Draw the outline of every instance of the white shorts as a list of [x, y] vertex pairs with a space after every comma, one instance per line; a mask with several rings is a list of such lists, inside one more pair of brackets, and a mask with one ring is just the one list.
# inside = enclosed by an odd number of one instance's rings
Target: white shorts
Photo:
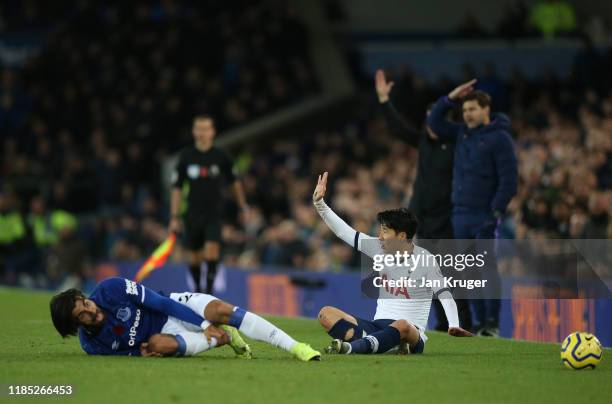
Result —
[[[186, 343], [186, 353], [193, 352], [200, 339], [205, 338], [201, 327], [178, 319], [174, 317], [169, 316], [161, 331], [163, 334], [180, 335]], [[188, 307], [199, 315], [204, 317], [204, 311], [207, 305], [212, 301], [219, 299], [212, 295], [197, 293], [186, 292], [182, 293], [173, 293], [169, 295], [170, 299], [174, 300]]]

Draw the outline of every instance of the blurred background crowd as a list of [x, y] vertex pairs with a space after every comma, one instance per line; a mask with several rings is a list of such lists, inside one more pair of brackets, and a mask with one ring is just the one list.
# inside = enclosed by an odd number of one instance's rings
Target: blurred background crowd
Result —
[[[43, 287], [56, 286], [67, 277], [91, 278], [95, 264], [107, 260], [138, 260], [147, 257], [167, 235], [168, 205], [161, 174], [162, 161], [191, 141], [190, 127], [193, 114], [205, 111], [214, 117], [220, 133], [316, 95], [320, 89], [311, 61], [308, 31], [290, 7], [282, 1], [196, 2], [110, 2], [80, 1], [64, 8], [44, 2], [10, 1], [1, 4], [0, 30], [4, 33], [27, 30], [49, 32], [42, 51], [19, 68], [3, 67], [0, 72], [0, 225], [1, 279], [4, 283]], [[277, 139], [245, 144], [233, 152], [251, 209], [248, 220], [240, 220], [230, 197], [223, 231], [223, 262], [227, 266], [249, 269], [274, 268], [338, 271], [359, 267], [359, 256], [328, 232], [312, 207], [311, 195], [318, 173], [330, 171], [329, 204], [357, 230], [376, 235], [375, 213], [381, 209], [408, 205], [419, 154], [399, 138], [391, 137], [376, 100], [372, 77], [360, 71], [355, 78], [358, 87], [356, 107], [338, 122], [321, 122], [320, 129], [298, 136], [290, 132]], [[580, 29], [579, 18], [565, 1], [544, 1], [528, 9], [522, 2], [510, 6], [496, 33], [502, 37], [578, 35], [586, 39], [568, 78], [557, 77], [551, 69], [534, 76], [515, 68], [509, 78], [499, 77], [493, 65], [465, 66], [461, 74], [465, 79], [479, 78], [478, 88], [491, 93], [495, 110], [506, 111], [511, 118], [519, 161], [520, 186], [501, 228], [505, 238], [612, 238], [612, 88], [607, 74], [612, 70], [612, 51], [598, 51]], [[457, 84], [446, 77], [430, 82], [406, 66], [387, 71], [396, 84], [392, 97], [399, 110], [416, 127], [423, 127], [427, 105]], [[457, 33], [470, 38], [489, 36], [469, 14]], [[340, 5], [329, 1], [326, 10], [341, 19]], [[172, 259], [184, 260], [180, 247]], [[547, 15], [564, 16], [554, 24]]]

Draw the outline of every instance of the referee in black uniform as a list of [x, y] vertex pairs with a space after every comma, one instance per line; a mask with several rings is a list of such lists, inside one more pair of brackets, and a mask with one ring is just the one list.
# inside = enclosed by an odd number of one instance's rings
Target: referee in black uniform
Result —
[[[417, 217], [419, 224], [416, 236], [427, 244], [422, 246], [435, 254], [443, 251], [436, 251], [435, 240], [454, 240], [454, 234], [451, 219], [452, 208], [451, 197], [455, 143], [447, 140], [442, 141], [428, 126], [425, 131], [419, 131], [408, 124], [398, 112], [390, 100], [390, 93], [394, 83], [387, 81], [383, 70], [378, 69], [375, 76], [375, 86], [379, 102], [383, 109], [383, 113], [392, 135], [415, 148], [419, 151], [419, 157], [417, 173], [409, 208]], [[456, 299], [461, 326], [467, 330], [472, 327], [468, 299]], [[447, 331], [448, 326], [441, 304], [438, 300], [434, 300], [434, 307], [437, 319], [436, 329]]]
[[214, 281], [220, 256], [220, 248], [223, 213], [223, 190], [225, 185], [231, 183], [239, 206], [246, 218], [248, 207], [241, 182], [236, 177], [233, 171], [233, 163], [228, 154], [213, 145], [214, 138], [216, 133], [213, 119], [205, 114], [194, 117], [192, 132], [195, 144], [182, 150], [172, 179], [171, 204], [171, 216], [169, 232], [181, 232], [181, 214], [180, 209], [184, 184], [187, 183], [189, 188], [186, 212], [184, 216], [185, 232], [185, 240], [187, 244], [190, 269], [196, 288], [196, 292], [200, 292], [201, 262], [207, 261], [206, 294], [212, 294]]

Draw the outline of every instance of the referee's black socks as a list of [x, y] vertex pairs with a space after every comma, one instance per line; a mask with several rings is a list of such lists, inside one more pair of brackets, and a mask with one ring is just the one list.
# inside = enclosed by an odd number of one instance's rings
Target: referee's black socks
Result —
[[200, 264], [196, 264], [198, 265], [190, 265], [189, 269], [193, 279], [195, 286], [195, 292], [197, 293], [201, 293], [200, 281], [201, 279], [201, 268]]
[[206, 277], [207, 281], [206, 286], [206, 293], [209, 294], [213, 294], [213, 288], [217, 270], [218, 260], [213, 260], [215, 261], [207, 261], [207, 272]]

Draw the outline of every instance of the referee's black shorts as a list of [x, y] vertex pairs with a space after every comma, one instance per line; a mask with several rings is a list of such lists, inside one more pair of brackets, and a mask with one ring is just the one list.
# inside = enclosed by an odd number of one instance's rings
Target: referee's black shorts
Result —
[[195, 251], [200, 250], [204, 247], [204, 243], [208, 241], [221, 242], [221, 236], [222, 222], [221, 217], [208, 217], [186, 216], [184, 220], [185, 231], [184, 240], [187, 247], [190, 251]]

